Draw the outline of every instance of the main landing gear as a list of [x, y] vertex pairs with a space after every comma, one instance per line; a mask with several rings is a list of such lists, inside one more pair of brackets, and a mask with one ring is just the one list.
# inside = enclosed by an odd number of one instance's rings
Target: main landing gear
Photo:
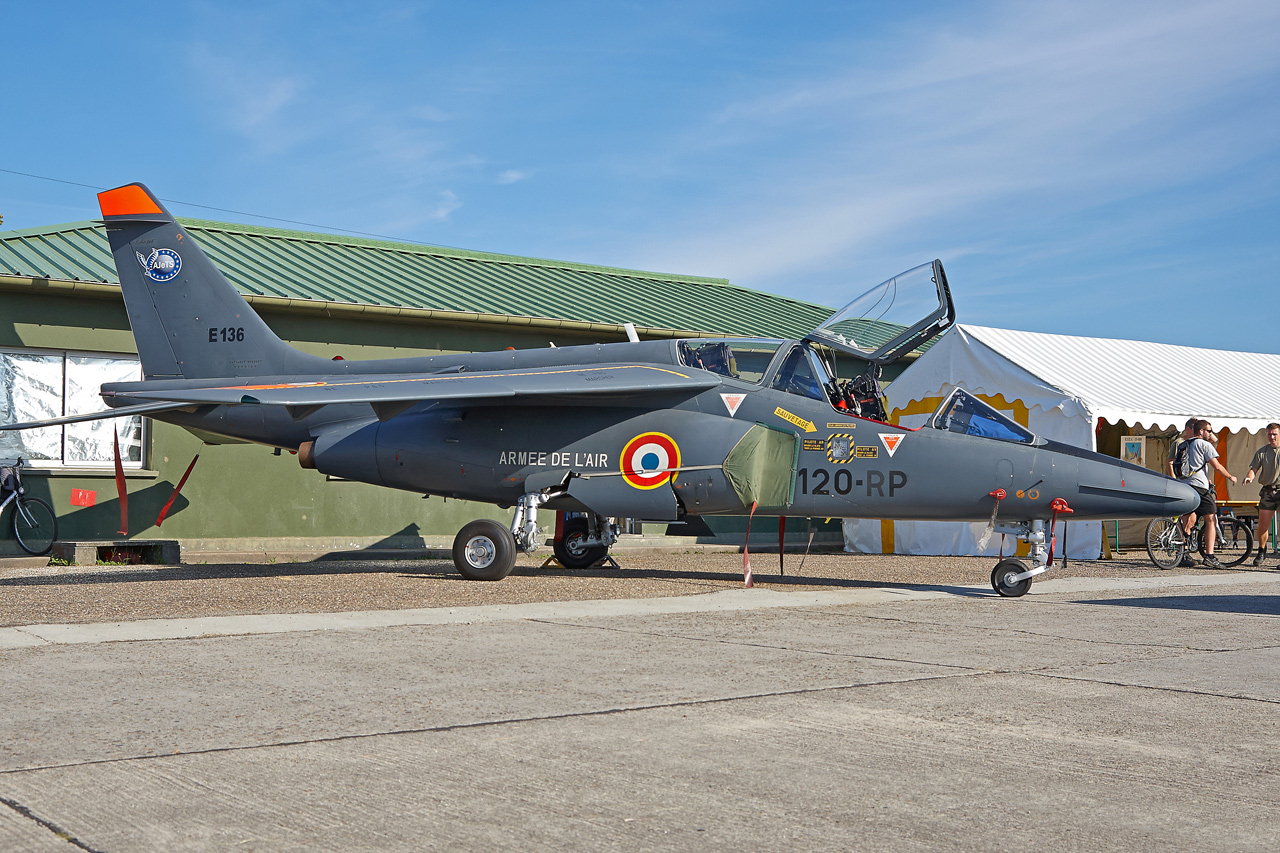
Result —
[[[517, 553], [532, 553], [539, 544], [539, 530], [536, 523], [536, 510], [550, 498], [540, 493], [523, 495], [518, 501], [513, 519], [509, 528], [496, 521], [484, 519], [467, 523], [455, 537], [452, 552], [453, 561], [459, 573], [468, 580], [493, 581], [504, 579], [513, 570]], [[592, 513], [586, 513], [565, 520], [562, 532], [553, 543], [554, 556], [566, 568], [577, 569], [592, 566], [604, 558], [617, 538], [617, 528], [607, 519]]]
[[602, 517], [591, 514], [584, 517], [565, 518], [561, 534], [553, 540], [553, 552], [556, 560], [567, 569], [582, 569], [591, 567], [608, 555], [611, 530], [612, 525]]
[[500, 522], [487, 519], [480, 519], [469, 523], [462, 528], [455, 538], [452, 553], [453, 560], [459, 573], [468, 580], [494, 581], [504, 579], [514, 567], [516, 551], [515, 541], [510, 531]]

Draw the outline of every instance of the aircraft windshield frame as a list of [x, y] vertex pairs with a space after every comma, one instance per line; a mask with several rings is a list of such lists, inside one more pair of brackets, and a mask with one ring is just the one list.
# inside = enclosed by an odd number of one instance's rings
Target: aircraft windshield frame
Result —
[[892, 362], [940, 334], [955, 323], [955, 309], [941, 261], [936, 260], [904, 272], [863, 293], [812, 331], [806, 339], [882, 365]]
[[1022, 444], [1038, 444], [1038, 436], [988, 404], [960, 388], [956, 388], [949, 394], [931, 417], [927, 425], [940, 430]]
[[781, 339], [763, 338], [726, 338], [696, 338], [680, 339], [676, 342], [679, 362], [685, 366], [706, 370], [746, 383], [760, 384], [766, 376], [779, 351], [787, 342]]

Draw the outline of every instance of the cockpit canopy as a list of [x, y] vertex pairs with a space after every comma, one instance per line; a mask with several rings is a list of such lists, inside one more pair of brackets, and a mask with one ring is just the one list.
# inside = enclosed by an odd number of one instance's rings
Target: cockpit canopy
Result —
[[[691, 339], [678, 341], [681, 364], [746, 382], [759, 383], [766, 378], [774, 361], [782, 359], [774, 373], [769, 387], [818, 400], [828, 400], [827, 389], [834, 386], [832, 374], [812, 347], [805, 343], [766, 339], [735, 338], [731, 339]], [[781, 349], [786, 355], [778, 355]]]
[[[907, 271], [876, 286], [827, 319], [799, 342], [756, 338], [690, 339], [677, 341], [679, 363], [748, 383], [767, 383], [773, 389], [821, 401], [850, 414], [883, 421], [886, 417], [879, 383], [881, 368], [937, 337], [955, 322], [955, 310], [940, 260]], [[853, 355], [862, 374], [851, 379], [840, 379], [836, 369], [837, 353]]]
[[762, 380], [777, 352], [784, 342], [780, 340], [756, 338], [731, 338], [727, 339], [687, 339], [678, 341], [680, 362], [686, 366], [701, 369], [746, 382], [758, 383]]
[[1037, 444], [1037, 436], [995, 409], [962, 389], [957, 388], [949, 394], [926, 425], [933, 428], [968, 435], [981, 436], [1006, 441], [1028, 444]]
[[808, 341], [823, 344], [881, 365], [894, 361], [942, 333], [954, 323], [955, 311], [944, 271], [939, 259], [896, 276], [869, 290], [830, 317], [806, 337]]

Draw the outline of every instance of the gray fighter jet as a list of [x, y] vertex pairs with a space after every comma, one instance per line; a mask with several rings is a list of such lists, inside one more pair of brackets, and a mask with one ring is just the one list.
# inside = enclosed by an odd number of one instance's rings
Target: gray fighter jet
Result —
[[954, 322], [954, 306], [940, 261], [917, 267], [872, 289], [799, 341], [734, 338], [636, 342], [369, 361], [330, 361], [295, 350], [275, 336], [145, 185], [131, 184], [98, 195], [145, 379], [101, 386], [109, 412], [3, 427], [13, 429], [140, 413], [195, 430], [297, 451], [301, 465], [331, 475], [405, 490], [515, 507], [510, 527], [486, 519], [468, 523], [456, 537], [452, 554], [459, 573], [472, 580], [499, 580], [512, 570], [517, 551], [531, 552], [540, 540], [535, 513], [539, 507], [576, 513], [555, 541], [557, 558], [570, 567], [590, 566], [605, 556], [618, 535], [617, 519], [630, 518], [706, 527], [700, 516], [764, 514], [797, 516], [989, 521], [989, 529], [1030, 543], [1031, 565], [1006, 558], [992, 571], [992, 587], [1003, 596], [1020, 596], [1051, 563], [1053, 542], [1045, 538], [1054, 518], [1105, 519], [1181, 514], [1199, 501], [1191, 487], [1118, 460], [1041, 438], [959, 388], [952, 392], [924, 427], [909, 429], [885, 423], [878, 380], [881, 368], [944, 331]]

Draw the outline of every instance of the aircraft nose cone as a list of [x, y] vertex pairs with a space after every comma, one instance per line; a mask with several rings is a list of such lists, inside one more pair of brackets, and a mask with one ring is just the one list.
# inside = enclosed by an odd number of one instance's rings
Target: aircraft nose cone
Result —
[[1200, 503], [1200, 495], [1189, 485], [1184, 482], [1169, 479], [1166, 485], [1166, 495], [1172, 500], [1167, 509], [1167, 515], [1181, 515], [1195, 510]]
[[1169, 478], [1160, 473], [1124, 465], [1108, 457], [1093, 456], [1079, 458], [1078, 505], [1072, 504], [1078, 518], [1143, 518], [1178, 515], [1194, 510], [1199, 502], [1199, 495], [1187, 484]]

